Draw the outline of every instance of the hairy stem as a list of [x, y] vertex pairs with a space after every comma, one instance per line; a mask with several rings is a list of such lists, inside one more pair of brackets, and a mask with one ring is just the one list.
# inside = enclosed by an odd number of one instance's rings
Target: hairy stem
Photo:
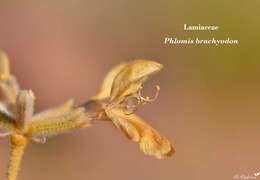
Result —
[[20, 165], [25, 148], [28, 142], [28, 141], [27, 137], [21, 136], [23, 135], [14, 134], [12, 135], [11, 136], [11, 141], [10, 154], [10, 158], [8, 168], [7, 176], [7, 180], [16, 180], [19, 171]]

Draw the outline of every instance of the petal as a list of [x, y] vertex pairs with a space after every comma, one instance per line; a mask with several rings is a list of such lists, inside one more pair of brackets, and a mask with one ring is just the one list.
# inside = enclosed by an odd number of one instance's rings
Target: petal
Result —
[[140, 134], [136, 127], [131, 124], [127, 119], [125, 114], [123, 113], [118, 109], [112, 109], [107, 111], [106, 110], [106, 114], [109, 119], [111, 119], [111, 120], [117, 128], [119, 128], [126, 136], [129, 139], [136, 142], [140, 141]]
[[101, 85], [101, 86], [96, 96], [95, 96], [91, 99], [99, 100], [107, 98], [110, 96], [111, 88], [112, 88], [112, 84], [114, 80], [114, 79], [119, 72], [128, 64], [126, 63], [122, 63], [112, 68], [107, 74]]
[[63, 114], [61, 114], [57, 116], [40, 119], [38, 117], [36, 121], [33, 117], [32, 119], [29, 123], [28, 133], [35, 137], [39, 136], [46, 137], [56, 135], [62, 133], [68, 132], [72, 130], [82, 128], [89, 127], [90, 125], [90, 120], [88, 116], [86, 114], [84, 108], [77, 108]]
[[146, 79], [151, 75], [160, 71], [163, 67], [162, 65], [156, 62], [147, 60], [136, 60], [127, 64], [118, 74], [114, 79], [111, 91], [111, 93], [110, 98], [112, 102], [114, 99], [130, 95], [136, 93], [141, 87], [141, 86]]
[[171, 144], [168, 139], [167, 139], [159, 134], [158, 133], [158, 132], [153, 129], [147, 129], [147, 130], [143, 132], [143, 136], [140, 142], [140, 149], [147, 155], [155, 156], [156, 158], [161, 159], [171, 155], [176, 151], [172, 148]]
[[171, 143], [166, 138], [162, 136], [154, 129], [142, 120], [141, 119], [141, 118], [134, 114], [129, 115], [124, 113], [121, 109], [111, 109], [107, 111], [106, 110], [106, 114], [119, 129], [124, 132], [124, 133], [129, 139], [134, 141], [139, 142], [140, 148], [146, 155], [149, 155], [154, 156], [159, 159], [169, 156], [170, 156], [174, 153], [174, 149], [172, 147]]

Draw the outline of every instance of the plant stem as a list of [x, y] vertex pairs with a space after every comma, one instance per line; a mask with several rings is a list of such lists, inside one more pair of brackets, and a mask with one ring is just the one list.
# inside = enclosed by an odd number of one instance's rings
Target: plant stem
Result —
[[7, 174], [7, 180], [16, 180], [19, 171], [22, 158], [22, 157], [24, 153], [25, 148], [28, 142], [28, 138], [22, 135], [16, 134], [12, 134], [14, 135], [11, 135], [10, 159], [9, 162]]

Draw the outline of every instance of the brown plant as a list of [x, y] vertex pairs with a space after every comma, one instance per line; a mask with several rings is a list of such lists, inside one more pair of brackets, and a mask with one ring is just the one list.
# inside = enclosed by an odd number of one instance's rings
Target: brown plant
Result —
[[60, 106], [38, 113], [34, 113], [34, 108], [35, 96], [31, 90], [21, 90], [14, 76], [10, 74], [9, 61], [8, 57], [4, 52], [0, 51], [0, 130], [5, 131], [0, 133], [2, 137], [10, 136], [10, 156], [7, 174], [7, 180], [16, 180], [24, 151], [30, 139], [42, 143], [46, 141], [46, 138], [52, 136], [78, 129], [89, 127], [91, 120], [98, 120], [103, 119], [111, 121], [118, 128], [131, 140], [139, 143], [141, 149], [145, 154], [153, 156], [159, 159], [170, 156], [175, 152], [169, 140], [162, 136], [153, 128], [136, 115], [135, 111], [139, 105], [154, 101], [158, 96], [160, 88], [156, 86], [157, 91], [154, 98], [144, 97], [141, 94], [142, 86], [146, 79], [161, 70], [163, 66], [157, 62], [145, 60], [137, 60], [127, 63], [123, 63], [115, 67], [109, 72], [104, 80], [98, 93], [89, 101], [80, 107], [73, 107], [73, 100], [69, 100]]

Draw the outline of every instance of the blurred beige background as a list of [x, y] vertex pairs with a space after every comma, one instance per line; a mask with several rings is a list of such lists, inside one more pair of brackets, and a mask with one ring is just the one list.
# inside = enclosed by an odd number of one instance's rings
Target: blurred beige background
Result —
[[[159, 160], [145, 156], [139, 150], [137, 144], [130, 142], [110, 123], [106, 122], [94, 124], [92, 128], [52, 138], [45, 145], [30, 143], [24, 157], [19, 180], [67, 180], [71, 179], [80, 180], [122, 180], [144, 179], [155, 180], [180, 179], [209, 180], [232, 179], [235, 174], [251, 174], [260, 171], [260, 139], [260, 70], [259, 45], [259, 2], [255, 0], [249, 2], [240, 0], [235, 2], [222, 0], [208, 1], [183, 0], [153, 1], [88, 1], [78, 0], [36, 1], [0, 0], [0, 47], [8, 53], [11, 59], [12, 72], [16, 75], [23, 89], [33, 89], [37, 98], [37, 111], [56, 105], [71, 97], [75, 97], [78, 104], [82, 103], [95, 94], [106, 72], [113, 66], [123, 61], [139, 58], [157, 60], [166, 66], [163, 71], [146, 83], [147, 94], [153, 93], [153, 84], [160, 84], [162, 89], [158, 100], [140, 109], [139, 114], [162, 134], [170, 139], [177, 151], [173, 159]], [[209, 37], [240, 39], [239, 46], [167, 46], [162, 43], [166, 36], [211, 38]], [[183, 23], [192, 24], [215, 24], [220, 26], [219, 32], [183, 32]], [[5, 179], [5, 173], [8, 157], [8, 139], [0, 139], [0, 179]]]

